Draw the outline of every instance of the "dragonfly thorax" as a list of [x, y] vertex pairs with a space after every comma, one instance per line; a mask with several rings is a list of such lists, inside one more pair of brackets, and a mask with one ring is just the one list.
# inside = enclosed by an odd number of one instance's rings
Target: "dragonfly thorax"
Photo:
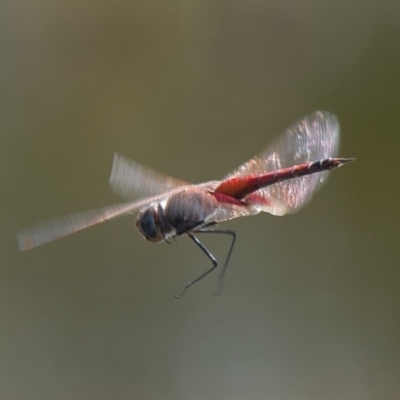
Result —
[[189, 190], [183, 190], [171, 196], [163, 203], [155, 204], [141, 210], [138, 214], [136, 221], [136, 225], [140, 233], [148, 240], [155, 243], [165, 240], [175, 235], [179, 235], [189, 232], [202, 225], [215, 209], [215, 199], [206, 191], [193, 188]]

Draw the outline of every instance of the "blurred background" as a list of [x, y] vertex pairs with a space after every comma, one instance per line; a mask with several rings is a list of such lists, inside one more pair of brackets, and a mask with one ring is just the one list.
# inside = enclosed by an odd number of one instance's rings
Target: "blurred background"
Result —
[[[400, 229], [398, 158], [400, 147], [400, 3], [396, 0], [269, 0], [225, 1], [174, 0], [18, 1], [3, 0], [0, 5], [0, 152], [1, 204], [0, 244], [0, 399], [342, 399], [397, 399], [400, 391]], [[278, 134], [303, 115], [319, 109], [335, 112], [341, 123], [340, 157], [356, 157], [358, 161], [332, 173], [328, 182], [308, 206], [295, 215], [279, 218], [264, 214], [227, 223], [224, 227], [236, 230], [238, 238], [226, 278], [225, 294], [215, 298], [216, 273], [193, 287], [178, 302], [171, 295], [210, 266], [208, 259], [185, 237], [170, 246], [147, 243], [136, 232], [133, 216], [115, 220], [25, 253], [18, 252], [15, 232], [37, 221], [119, 202], [107, 185], [114, 151], [191, 183], [219, 179], [265, 147]], [[230, 240], [222, 237], [201, 238], [218, 259], [224, 260]]]

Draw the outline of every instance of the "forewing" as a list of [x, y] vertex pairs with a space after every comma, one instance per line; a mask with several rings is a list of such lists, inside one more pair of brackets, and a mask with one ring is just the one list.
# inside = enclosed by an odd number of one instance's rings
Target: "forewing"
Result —
[[[337, 118], [332, 114], [328, 112], [317, 111], [304, 117], [289, 127], [262, 152], [245, 163], [226, 177], [227, 178], [260, 174], [307, 162], [315, 161], [330, 157], [336, 157], [339, 143], [339, 126]], [[249, 201], [259, 206], [261, 210], [276, 215], [282, 215], [295, 212], [307, 203], [315, 192], [327, 178], [327, 172], [318, 173], [277, 183], [262, 189], [249, 196]]]
[[111, 189], [123, 199], [132, 200], [137, 200], [163, 193], [177, 187], [189, 185], [188, 183], [161, 173], [150, 168], [146, 167], [119, 154], [115, 153], [113, 163], [111, 174], [109, 181]]
[[68, 235], [100, 223], [125, 215], [133, 213], [155, 201], [161, 202], [168, 196], [180, 190], [176, 189], [163, 194], [138, 201], [132, 201], [109, 206], [98, 209], [79, 212], [42, 222], [27, 228], [23, 229], [17, 233], [17, 239], [20, 251], [25, 251]]

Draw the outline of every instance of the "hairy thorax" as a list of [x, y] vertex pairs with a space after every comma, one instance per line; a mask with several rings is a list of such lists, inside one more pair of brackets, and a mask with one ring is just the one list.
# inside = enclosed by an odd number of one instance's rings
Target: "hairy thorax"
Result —
[[203, 222], [215, 209], [215, 198], [208, 193], [210, 192], [203, 190], [190, 188], [192, 189], [184, 190], [170, 197], [165, 206], [164, 211], [165, 220], [166, 224], [174, 228], [177, 234], [187, 231]]

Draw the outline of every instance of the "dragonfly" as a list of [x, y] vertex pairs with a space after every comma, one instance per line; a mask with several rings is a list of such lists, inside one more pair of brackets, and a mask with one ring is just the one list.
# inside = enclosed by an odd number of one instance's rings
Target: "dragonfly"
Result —
[[188, 236], [211, 261], [212, 266], [195, 279], [188, 282], [179, 294], [175, 294], [175, 298], [180, 298], [186, 290], [216, 269], [219, 262], [208, 249], [198, 240], [198, 234], [222, 234], [231, 236], [230, 247], [217, 280], [217, 294], [222, 293], [225, 274], [236, 239], [236, 233], [232, 230], [218, 228], [217, 224], [240, 217], [256, 215], [263, 211], [279, 217], [296, 212], [309, 202], [312, 196], [326, 180], [329, 171], [356, 159], [352, 158], [337, 158], [339, 142], [339, 122], [334, 114], [324, 111], [316, 111], [302, 118], [290, 126], [265, 149], [220, 180], [194, 184], [163, 174], [115, 153], [109, 182], [112, 190], [118, 195], [128, 201], [94, 210], [79, 212], [43, 222], [21, 230], [16, 234], [20, 251], [28, 250], [97, 224], [125, 215], [136, 214], [136, 226], [140, 234], [149, 241], [155, 243], [164, 242], [168, 243], [183, 235]]

